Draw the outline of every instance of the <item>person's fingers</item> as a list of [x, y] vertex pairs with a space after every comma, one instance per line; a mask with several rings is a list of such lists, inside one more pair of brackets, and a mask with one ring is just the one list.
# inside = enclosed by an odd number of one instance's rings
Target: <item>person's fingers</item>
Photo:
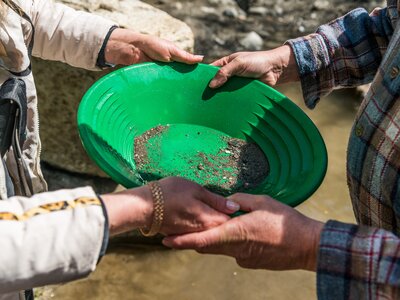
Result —
[[217, 251], [218, 245], [222, 245], [228, 239], [224, 223], [223, 225], [201, 232], [177, 236], [171, 236], [164, 238], [162, 242], [165, 246], [176, 249], [193, 249], [203, 253], [210, 253], [206, 250], [210, 247], [215, 251]]
[[185, 63], [190, 64], [200, 63], [203, 60], [204, 56], [200, 55], [194, 55], [181, 49], [174, 46], [174, 47], [170, 50], [171, 58], [173, 61]]
[[221, 67], [229, 63], [230, 59], [230, 56], [227, 56], [223, 57], [215, 61], [210, 64], [211, 65], [219, 67]]
[[208, 205], [214, 209], [220, 212], [227, 214], [232, 214], [236, 212], [240, 209], [240, 205], [237, 203], [217, 194], [211, 192], [206, 189], [204, 189], [201, 194], [200, 196], [200, 200]]
[[238, 193], [228, 197], [229, 200], [233, 201], [239, 205], [241, 210], [244, 211], [249, 212], [257, 210], [263, 208], [267, 202], [268, 201], [274, 201], [273, 199], [267, 196], [258, 196], [247, 194]]
[[210, 88], [216, 88], [220, 87], [227, 82], [229, 78], [238, 73], [240, 73], [238, 71], [242, 68], [240, 60], [234, 59], [227, 64], [220, 68], [220, 69], [215, 76], [211, 81], [209, 85]]
[[232, 54], [228, 56], [223, 57], [215, 61], [210, 64], [211, 65], [219, 67], [225, 66], [226, 65], [237, 57], [242, 54], [242, 52], [238, 52], [233, 54]]
[[152, 62], [153, 60], [144, 53], [145, 52], [140, 51], [139, 56], [137, 62], [137, 63]]

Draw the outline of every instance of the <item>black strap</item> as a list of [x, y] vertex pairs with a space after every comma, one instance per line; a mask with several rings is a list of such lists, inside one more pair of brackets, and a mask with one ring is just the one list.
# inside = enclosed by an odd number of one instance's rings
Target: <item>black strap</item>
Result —
[[112, 33], [115, 29], [119, 28], [119, 27], [115, 25], [111, 27], [106, 35], [101, 48], [98, 54], [98, 59], [97, 57], [96, 65], [102, 69], [110, 67], [115, 67], [115, 65], [111, 64], [106, 62], [105, 56], [105, 52], [107, 44]]
[[23, 144], [26, 138], [27, 107], [26, 87], [25, 82], [21, 79], [11, 78], [4, 82], [0, 89], [0, 153], [2, 158], [10, 148], [15, 137], [14, 136], [15, 132], [19, 132], [17, 138], [20, 146]]
[[28, 290], [26, 290], [24, 291], [25, 299], [26, 300], [34, 300], [34, 294], [32, 289]]
[[[14, 137], [13, 137], [16, 120], [15, 120], [18, 108], [16, 103], [6, 100], [4, 101], [0, 101], [0, 151], [1, 157], [5, 157], [4, 156], [10, 148]], [[1, 89], [0, 92], [1, 94]]]

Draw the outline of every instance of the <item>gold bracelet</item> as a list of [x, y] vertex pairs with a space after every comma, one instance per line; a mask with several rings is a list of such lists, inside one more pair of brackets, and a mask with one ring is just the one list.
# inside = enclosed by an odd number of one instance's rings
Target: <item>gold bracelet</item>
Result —
[[164, 214], [164, 200], [162, 190], [160, 185], [158, 181], [154, 181], [149, 183], [149, 187], [152, 195], [153, 201], [153, 220], [150, 229], [148, 230], [141, 228], [140, 231], [143, 235], [148, 237], [155, 236], [160, 230], [162, 225]]

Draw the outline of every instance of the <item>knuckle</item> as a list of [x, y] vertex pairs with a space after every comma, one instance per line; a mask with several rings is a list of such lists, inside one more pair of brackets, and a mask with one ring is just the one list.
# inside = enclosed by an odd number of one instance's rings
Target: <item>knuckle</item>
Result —
[[206, 229], [210, 228], [211, 223], [207, 218], [202, 215], [200, 215], [197, 219], [197, 223], [199, 228], [204, 229]]
[[234, 60], [237, 65], [240, 66], [245, 64], [245, 58], [244, 60], [243, 56], [239, 56], [234, 59], [236, 60]]
[[221, 224], [221, 222], [216, 221], [218, 220], [212, 219], [213, 220], [208, 219], [206, 220], [204, 220], [202, 224], [203, 224], [204, 229], [210, 229], [215, 227]]
[[173, 59], [171, 53], [168, 51], [169, 52], [162, 55], [162, 59], [163, 59], [168, 62], [171, 62]]
[[199, 199], [201, 199], [205, 198], [206, 194], [206, 192], [207, 192], [205, 188], [200, 185], [196, 184], [191, 184], [190, 188], [195, 195], [199, 195], [197, 196], [201, 198]]
[[266, 206], [268, 203], [269, 202], [269, 198], [264, 196], [260, 196], [255, 199], [255, 205], [260, 208], [261, 207], [266, 207]]
[[196, 245], [196, 249], [199, 251], [205, 251], [205, 250], [208, 246], [208, 242], [205, 237], [201, 237], [197, 240]]
[[233, 226], [232, 231], [233, 229], [236, 235], [239, 240], [244, 242], [248, 241], [249, 238], [248, 235], [246, 228], [240, 223], [234, 223]]
[[217, 76], [220, 77], [228, 77], [229, 74], [227, 73], [226, 69], [222, 68], [217, 72]]

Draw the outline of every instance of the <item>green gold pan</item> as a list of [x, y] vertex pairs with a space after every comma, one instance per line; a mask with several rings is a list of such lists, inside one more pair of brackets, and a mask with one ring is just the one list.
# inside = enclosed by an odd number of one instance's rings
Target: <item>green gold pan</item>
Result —
[[[218, 70], [216, 67], [202, 64], [196, 65], [147, 63], [123, 68], [107, 75], [94, 84], [85, 95], [80, 105], [78, 113], [78, 124], [81, 140], [88, 154], [101, 169], [117, 182], [128, 188], [142, 185], [147, 181], [174, 175], [188, 178], [217, 191], [225, 179], [219, 172], [207, 177], [207, 182], [198, 174], [196, 154], [200, 151], [211, 155], [224, 147], [223, 142], [224, 138], [237, 138], [256, 143], [263, 151], [269, 162], [269, 173], [259, 185], [246, 191], [255, 194], [267, 194], [291, 206], [295, 206], [308, 198], [320, 185], [325, 175], [327, 167], [327, 154], [324, 142], [318, 130], [304, 112], [285, 96], [268, 86], [256, 80], [234, 77], [225, 86], [217, 90], [208, 89], [208, 84]], [[148, 130], [161, 125], [169, 129], [152, 140], [151, 147], [147, 148], [150, 167], [144, 171], [136, 167], [134, 156], [134, 139]]]

